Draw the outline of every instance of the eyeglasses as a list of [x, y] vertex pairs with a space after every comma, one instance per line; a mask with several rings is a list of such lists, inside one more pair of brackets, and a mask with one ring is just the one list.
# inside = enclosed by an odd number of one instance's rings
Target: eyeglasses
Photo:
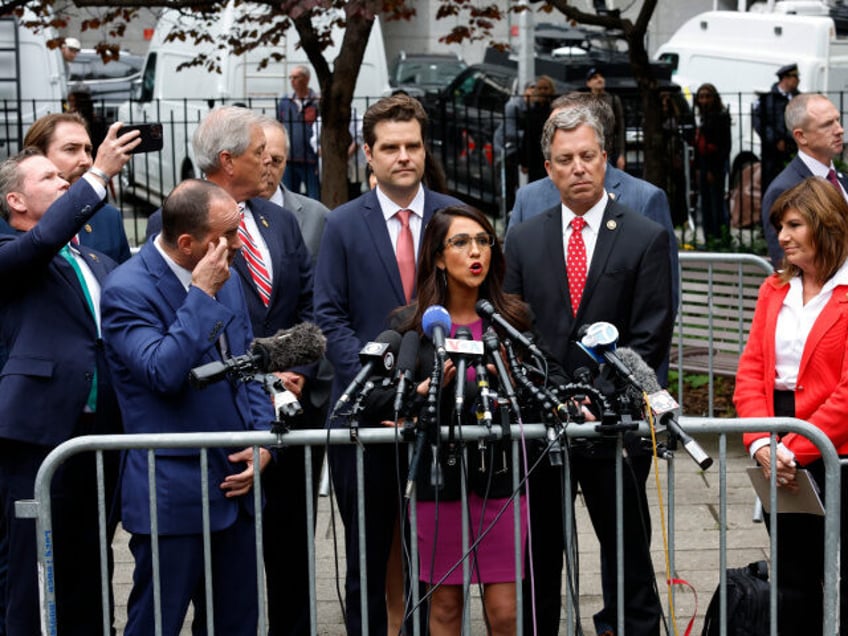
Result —
[[474, 236], [468, 234], [462, 233], [446, 239], [446, 244], [456, 250], [461, 251], [469, 249], [472, 241], [473, 241], [481, 251], [492, 247], [495, 243], [495, 237], [487, 232], [482, 232]]

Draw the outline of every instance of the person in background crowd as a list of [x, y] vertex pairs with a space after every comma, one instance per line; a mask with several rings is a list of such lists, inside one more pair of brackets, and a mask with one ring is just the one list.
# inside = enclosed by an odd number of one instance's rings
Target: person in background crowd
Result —
[[[75, 113], [47, 114], [34, 122], [24, 138], [24, 146], [36, 147], [59, 169], [61, 176], [71, 184], [75, 183], [93, 166], [92, 147], [85, 120]], [[81, 228], [76, 237], [80, 244], [104, 253], [116, 262], [121, 263], [129, 259], [131, 254], [125, 230], [121, 211], [105, 201], [96, 212]], [[13, 233], [5, 222], [0, 222], [0, 233]]]
[[91, 138], [92, 148], [91, 155], [95, 158], [100, 144], [105, 136], [109, 124], [95, 110], [95, 104], [92, 98], [90, 90], [85, 84], [79, 83], [71, 86], [67, 98], [67, 112], [77, 112], [84, 119]]
[[[198, 365], [246, 354], [254, 336], [239, 276], [232, 276], [230, 266], [242, 244], [239, 231], [241, 214], [235, 199], [214, 183], [189, 178], [178, 185], [167, 197], [162, 208], [162, 232], [144, 244], [138, 255], [116, 269], [102, 289], [103, 336], [107, 358], [127, 433], [212, 432], [267, 430], [274, 419], [274, 408], [258, 383], [227, 377], [219, 386], [203, 389], [190, 386], [189, 371]], [[204, 598], [204, 520], [209, 523], [212, 600], [215, 633], [255, 636], [258, 622], [256, 541], [252, 490], [255, 470], [262, 470], [272, 457], [266, 448], [255, 449], [210, 448], [205, 453], [208, 470], [208, 517], [202, 511], [202, 462], [199, 448], [156, 453], [157, 542], [153, 544], [147, 450], [127, 450], [122, 469], [122, 526], [131, 533], [130, 546], [136, 564], [127, 609], [126, 636], [150, 635], [161, 618], [162, 634], [179, 634], [189, 603]], [[158, 549], [161, 615], [154, 611], [154, 548]], [[205, 600], [195, 610], [205, 622]]]
[[532, 98], [527, 107], [525, 123], [525, 130], [519, 156], [519, 161], [523, 172], [527, 174], [530, 181], [534, 181], [546, 176], [540, 144], [542, 130], [551, 111], [551, 103], [556, 94], [556, 90], [553, 79], [543, 74], [535, 80]]
[[512, 209], [515, 197], [515, 191], [518, 187], [519, 154], [523, 141], [526, 113], [536, 85], [532, 82], [527, 82], [522, 93], [511, 96], [504, 106], [504, 120], [494, 132], [494, 145], [497, 152], [496, 159], [497, 165], [502, 165], [505, 174], [506, 200], [506, 209]]
[[[426, 159], [424, 136], [428, 120], [421, 103], [407, 96], [397, 95], [378, 100], [366, 112], [363, 119], [364, 152], [377, 182], [376, 187], [328, 214], [316, 270], [315, 297], [316, 320], [327, 338], [327, 356], [335, 368], [332, 404], [361, 368], [358, 352], [388, 326], [388, 314], [414, 297], [417, 246], [425, 226], [437, 208], [462, 204], [456, 199], [433, 192], [422, 186]], [[330, 447], [328, 457], [339, 509], [345, 528], [346, 566], [346, 622], [348, 633], [356, 636], [361, 633], [360, 594], [367, 594], [370, 633], [385, 634], [387, 617], [385, 581], [394, 528], [398, 515], [399, 488], [394, 447], [371, 447], [365, 464], [366, 510], [366, 554], [368, 590], [360, 590], [355, 448], [348, 446]], [[347, 425], [344, 417], [328, 421], [333, 428]]]
[[586, 85], [592, 94], [601, 97], [612, 109], [614, 116], [614, 126], [613, 131], [605, 136], [606, 142], [605, 149], [608, 156], [608, 163], [620, 170], [624, 170], [626, 165], [626, 150], [625, 146], [626, 138], [626, 126], [623, 105], [621, 99], [615, 94], [606, 91], [605, 77], [598, 67], [589, 68], [586, 77]]
[[[602, 125], [587, 107], [576, 107], [556, 112], [546, 124], [542, 144], [549, 175], [561, 193], [561, 203], [512, 229], [506, 244], [507, 271], [504, 288], [530, 304], [539, 332], [560, 365], [571, 375], [580, 366], [595, 366], [592, 360], [577, 344], [581, 326], [603, 321], [617, 326], [620, 345], [631, 347], [654, 369], [667, 359], [674, 320], [668, 234], [662, 226], [627, 209], [608, 197], [603, 184], [607, 164]], [[617, 555], [616, 542], [617, 522], [615, 506], [615, 444], [603, 441], [573, 448], [570, 461], [573, 483], [580, 487], [601, 547], [602, 578], [605, 592], [603, 609], [594, 616], [599, 635], [616, 625], [617, 596], [606, 591], [615, 589], [617, 561], [624, 561], [624, 609], [626, 634], [636, 636], [659, 636], [661, 612], [650, 553], [650, 518], [644, 486], [653, 460], [638, 438], [626, 438], [627, 460], [623, 482], [623, 511], [624, 555]], [[558, 634], [560, 620], [563, 546], [562, 508], [572, 494], [562, 492], [563, 471], [543, 461], [529, 478], [533, 570], [535, 587], [525, 582], [525, 633]]]
[[722, 231], [727, 225], [725, 194], [725, 184], [731, 145], [731, 119], [729, 113], [722, 103], [720, 95], [714, 85], [705, 82], [697, 89], [695, 105], [698, 119], [695, 137], [695, 156], [701, 208], [702, 226], [706, 243], [722, 239]]
[[314, 264], [317, 258], [326, 217], [330, 210], [319, 201], [291, 191], [286, 187], [283, 179], [287, 167], [288, 145], [288, 135], [284, 126], [272, 118], [262, 117], [261, 122], [266, 139], [266, 148], [271, 160], [266, 184], [260, 195], [273, 203], [289, 210], [294, 214]]
[[782, 261], [783, 253], [775, 228], [769, 220], [769, 214], [774, 203], [782, 193], [810, 176], [819, 176], [825, 178], [838, 188], [843, 197], [848, 197], [848, 179], [836, 170], [833, 160], [841, 156], [844, 143], [840, 112], [830, 100], [823, 95], [813, 93], [800, 95], [789, 102], [785, 114], [785, 124], [795, 140], [798, 148], [798, 153], [768, 187], [762, 201], [762, 216], [764, 235], [767, 242], [769, 255], [776, 268]]
[[81, 44], [79, 39], [72, 37], [66, 37], [60, 47], [63, 59], [67, 63], [75, 61], [78, 54], [81, 49]]
[[316, 123], [319, 117], [319, 97], [309, 86], [311, 74], [307, 66], [299, 65], [292, 68], [289, 78], [293, 92], [291, 96], [283, 97], [278, 104], [277, 119], [286, 126], [290, 142], [290, 152], [288, 160], [288, 169], [283, 177], [287, 188], [296, 193], [301, 193], [301, 186], [305, 187], [306, 195], [314, 199], [320, 199], [319, 165], [317, 148], [320, 144], [313, 145]]
[[[105, 255], [73, 241], [76, 235], [104, 203], [107, 181], [119, 172], [139, 142], [136, 131], [117, 137], [120, 124], [111, 126], [98, 159], [72, 186], [60, 175], [60, 170], [36, 148], [28, 148], [0, 164], [0, 212], [15, 234], [0, 236], [0, 346], [7, 354], [0, 376], [0, 503], [6, 526], [7, 562], [5, 633], [9, 636], [28, 636], [41, 633], [35, 522], [15, 516], [15, 501], [33, 498], [36, 473], [49, 452], [61, 443], [79, 435], [121, 432], [121, 421], [102, 351], [98, 302], [103, 281], [116, 264]], [[101, 581], [96, 467], [93, 453], [76, 455], [60, 466], [51, 483], [53, 524], [51, 539], [55, 561], [56, 622], [59, 634], [82, 635], [101, 633], [105, 611], [111, 621], [111, 607], [101, 607], [101, 583], [111, 588], [111, 581]], [[110, 512], [117, 478], [117, 457], [104, 456], [104, 483], [108, 513], [106, 535], [109, 546], [117, 520]]]
[[792, 132], [785, 124], [784, 112], [789, 102], [799, 94], [798, 88], [800, 81], [798, 66], [793, 63], [780, 67], [776, 73], [778, 80], [771, 88], [769, 92], [760, 96], [754, 105], [752, 115], [752, 123], [761, 140], [761, 160], [762, 164], [761, 187], [764, 192], [774, 178], [781, 172], [797, 150]]
[[[848, 346], [848, 318], [844, 309], [848, 288], [848, 205], [842, 195], [826, 179], [809, 177], [781, 194], [776, 200], [769, 215], [785, 254], [781, 271], [767, 278], [761, 287], [747, 343], [739, 361], [733, 402], [740, 417], [795, 417], [811, 423], [829, 436], [841, 458], [848, 457], [848, 429], [844, 419], [848, 404], [848, 368], [845, 364], [845, 353]], [[824, 516], [795, 513], [777, 513], [777, 538], [778, 634], [818, 633], [822, 631]], [[825, 497], [824, 465], [819, 450], [804, 436], [797, 433], [779, 434], [776, 455], [772, 457], [768, 433], [745, 433], [743, 441], [767, 478], [775, 470], [778, 489], [798, 490], [799, 468], [808, 470]], [[848, 468], [844, 463], [841, 469], [841, 541], [848, 540]], [[843, 549], [840, 558], [840, 614], [848, 613], [848, 556]]]

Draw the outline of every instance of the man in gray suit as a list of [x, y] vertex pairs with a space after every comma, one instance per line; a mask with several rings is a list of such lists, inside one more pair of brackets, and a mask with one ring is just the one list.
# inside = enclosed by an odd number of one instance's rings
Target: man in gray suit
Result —
[[262, 126], [266, 139], [266, 151], [272, 156], [268, 179], [260, 196], [267, 198], [272, 202], [293, 212], [303, 235], [304, 240], [310, 252], [314, 264], [317, 258], [326, 217], [330, 210], [320, 202], [301, 194], [295, 193], [286, 188], [282, 181], [286, 167], [289, 148], [289, 141], [287, 131], [281, 123], [269, 117], [262, 117]]
[[[667, 196], [661, 189], [646, 181], [633, 176], [607, 163], [604, 187], [610, 198], [632, 210], [658, 223], [666, 229], [672, 248], [669, 253], [672, 276], [672, 301], [675, 309], [679, 302], [679, 278], [677, 240], [673, 225]], [[549, 176], [530, 183], [517, 190], [514, 208], [511, 213], [507, 229], [507, 235], [517, 225], [559, 204], [561, 200], [560, 192]], [[555, 99], [552, 106], [551, 118], [558, 112], [569, 108], [586, 107], [600, 121], [605, 135], [612, 135], [615, 125], [615, 117], [608, 103], [590, 93], [573, 92]], [[664, 374], [663, 369], [658, 369], [658, 374]]]
[[791, 131], [798, 148], [798, 153], [769, 185], [762, 202], [762, 213], [761, 217], [769, 255], [775, 267], [779, 267], [783, 259], [783, 251], [778, 243], [776, 231], [769, 219], [770, 208], [782, 193], [808, 177], [817, 176], [831, 180], [835, 179], [842, 194], [847, 200], [848, 182], [845, 176], [834, 169], [833, 158], [841, 155], [843, 148], [843, 130], [838, 109], [823, 94], [805, 93], [793, 98], [787, 105], [784, 115], [787, 130]]

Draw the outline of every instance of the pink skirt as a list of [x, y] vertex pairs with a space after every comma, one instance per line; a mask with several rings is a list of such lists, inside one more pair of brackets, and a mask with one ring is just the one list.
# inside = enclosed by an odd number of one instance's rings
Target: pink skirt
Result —
[[[486, 500], [484, 509], [484, 500], [471, 492], [467, 498], [470, 511], [469, 545], [473, 544], [476, 538], [488, 529], [501, 509], [508, 504], [507, 508], [470, 556], [472, 582], [495, 583], [515, 581], [514, 506], [509, 498]], [[438, 583], [445, 574], [459, 562], [462, 556], [462, 503], [458, 501], [419, 501], [417, 505], [418, 525], [419, 579], [428, 583]], [[525, 496], [520, 496], [520, 541], [522, 577], [525, 559], [525, 549], [527, 530], [527, 510]], [[463, 585], [463, 567], [460, 562], [442, 583], [452, 585]]]

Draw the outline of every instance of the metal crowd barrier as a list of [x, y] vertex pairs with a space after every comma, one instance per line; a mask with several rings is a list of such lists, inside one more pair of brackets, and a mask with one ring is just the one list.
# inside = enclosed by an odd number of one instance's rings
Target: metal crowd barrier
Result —
[[[50, 491], [51, 480], [60, 464], [79, 452], [96, 452], [100, 525], [102, 593], [105, 609], [109, 593], [106, 569], [106, 516], [103, 477], [103, 452], [126, 449], [148, 449], [154, 560], [154, 604], [158, 624], [162, 614], [157, 562], [155, 480], [155, 448], [201, 448], [201, 468], [205, 465], [207, 448], [253, 446], [257, 463], [259, 446], [306, 446], [330, 444], [357, 444], [357, 481], [362, 485], [365, 446], [375, 443], [396, 443], [395, 429], [360, 428], [355, 443], [348, 428], [329, 430], [318, 429], [293, 431], [277, 435], [265, 432], [165, 434], [161, 435], [112, 435], [79, 437], [65, 442], [48, 455], [37, 474], [33, 499], [16, 503], [17, 516], [36, 518], [43, 617], [46, 633], [57, 634], [56, 622]], [[726, 634], [727, 502], [727, 435], [746, 431], [797, 432], [806, 436], [819, 448], [824, 459], [826, 476], [825, 525], [824, 634], [834, 635], [839, 622], [839, 550], [840, 462], [832, 444], [821, 431], [808, 423], [790, 418], [738, 419], [684, 418], [679, 422], [687, 432], [702, 439], [709, 434], [719, 434], [720, 526], [720, 565], [722, 634]], [[306, 522], [309, 535], [309, 585], [312, 592], [311, 633], [317, 633], [316, 583], [311, 474], [311, 452], [306, 448]], [[262, 559], [261, 485], [257, 474], [253, 494], [257, 512], [257, 592], [260, 605], [260, 633], [266, 633], [264, 585]], [[667, 476], [670, 571], [674, 572], [675, 495], [676, 491], [674, 451], [669, 450], [663, 454], [667, 462]], [[511, 426], [514, 461], [520, 451], [521, 440], [545, 439], [549, 429], [541, 423]], [[568, 424], [564, 431], [566, 438], [598, 436], [591, 425]], [[203, 516], [207, 574], [211, 568], [209, 557], [208, 499], [204, 498]], [[472, 442], [491, 433], [484, 427], [463, 427], [463, 441]], [[573, 598], [566, 590], [566, 621], [568, 634], [575, 633]], [[776, 636], [777, 586], [771, 585], [771, 634]], [[207, 623], [212, 634], [211, 577], [206, 575]], [[521, 579], [517, 575], [518, 633], [522, 633]], [[358, 488], [360, 528], [364, 528], [364, 489]], [[772, 522], [776, 524], [776, 484], [772, 476], [771, 489]], [[573, 510], [565, 510], [568, 541], [572, 542]], [[777, 572], [776, 543], [771, 543], [772, 572]], [[468, 601], [464, 617], [464, 633], [471, 633]], [[362, 589], [367, 589], [365, 560], [360, 563]], [[520, 549], [516, 542], [515, 573], [521, 572]], [[104, 633], [109, 633], [110, 618], [106, 609], [103, 618]], [[411, 559], [413, 580], [417, 579], [417, 553]], [[519, 535], [518, 506], [514, 506], [516, 541]], [[203, 470], [202, 491], [208, 495], [209, 483]], [[464, 546], [468, 545], [467, 519], [463, 519]], [[367, 634], [367, 611], [363, 603], [363, 633]], [[624, 634], [622, 608], [618, 617], [619, 634]], [[649, 435], [647, 423], [640, 422], [639, 434]], [[620, 523], [617, 529], [620, 555], [623, 530]], [[621, 476], [621, 455], [619, 451], [616, 473]], [[467, 585], [471, 580], [466, 563], [464, 574]], [[500, 439], [502, 432], [497, 427], [491, 431]], [[414, 621], [414, 634], [419, 634], [418, 621]], [[364, 545], [364, 534], [361, 530], [360, 546]], [[447, 438], [449, 429], [443, 428], [442, 435]], [[620, 584], [616, 593], [621, 597], [623, 590]], [[415, 551], [417, 543], [413, 534], [412, 546]], [[417, 585], [412, 585], [412, 593], [417, 595]], [[413, 515], [410, 522], [414, 532], [415, 520]], [[623, 565], [619, 559], [619, 580]]]

